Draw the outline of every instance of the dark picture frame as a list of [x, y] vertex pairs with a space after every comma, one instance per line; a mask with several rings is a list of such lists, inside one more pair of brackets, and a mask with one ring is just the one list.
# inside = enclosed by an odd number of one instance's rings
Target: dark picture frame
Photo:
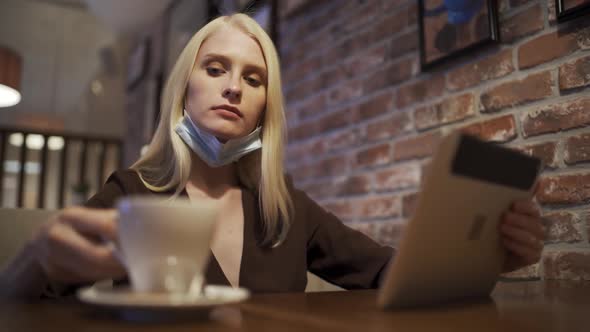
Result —
[[[236, 12], [247, 14], [258, 22], [265, 30], [272, 40], [277, 50], [279, 50], [279, 6], [280, 2], [277, 0], [233, 0], [231, 7]], [[227, 3], [223, 3], [218, 0], [207, 0], [208, 16], [208, 22], [221, 15], [227, 14]], [[263, 16], [267, 14], [267, 18]]]
[[426, 71], [447, 61], [452, 58], [464, 55], [480, 47], [499, 42], [499, 26], [496, 0], [418, 0], [419, 17], [420, 61], [422, 71]]
[[149, 70], [151, 53], [151, 42], [149, 38], [145, 38], [134, 48], [130, 55], [129, 60], [127, 71], [127, 91], [129, 92], [134, 90], [145, 78]]
[[247, 14], [257, 21], [265, 30], [271, 38], [277, 49], [279, 49], [278, 26], [279, 28], [278, 9], [279, 1], [275, 0], [239, 0], [238, 2], [241, 7], [240, 12]]
[[558, 23], [562, 23], [566, 21], [572, 20], [582, 16], [590, 14], [590, 0], [575, 1], [569, 0], [555, 0], [555, 5], [556, 15]]

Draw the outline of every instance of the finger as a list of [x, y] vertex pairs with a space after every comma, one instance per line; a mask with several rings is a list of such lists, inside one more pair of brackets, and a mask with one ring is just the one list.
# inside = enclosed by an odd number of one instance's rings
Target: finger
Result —
[[520, 213], [536, 217], [540, 217], [541, 214], [538, 205], [531, 200], [520, 200], [513, 202], [513, 203], [511, 207], [511, 211]]
[[117, 236], [117, 229], [116, 225], [117, 213], [114, 209], [105, 210], [101, 209], [92, 209], [76, 207], [63, 210], [58, 217], [60, 222], [70, 225], [79, 232], [96, 236], [103, 239], [116, 240]]
[[521, 259], [525, 263], [528, 265], [535, 263], [539, 261], [541, 256], [541, 251], [532, 249], [519, 243], [506, 238], [504, 238], [503, 241], [504, 246], [512, 253]]
[[501, 225], [508, 225], [520, 229], [533, 235], [537, 238], [541, 240], [545, 239], [546, 230], [542, 223], [540, 218], [532, 217], [525, 215], [519, 214], [512, 212], [506, 212], [504, 215], [503, 221]]
[[72, 271], [71, 269], [61, 266], [58, 262], [46, 261], [42, 265], [45, 272], [50, 281], [54, 281], [66, 283], [73, 283], [88, 282], [93, 280], [88, 280], [79, 275], [76, 271]]
[[511, 241], [518, 243], [523, 246], [536, 250], [543, 249], [544, 243], [534, 235], [523, 230], [512, 226], [507, 224], [504, 225], [502, 225], [501, 230], [504, 237]]
[[122, 267], [114, 255], [112, 247], [104, 245], [98, 245], [90, 241], [73, 229], [65, 225], [57, 225], [49, 231], [48, 237], [47, 260], [54, 264], [85, 278], [96, 279], [121, 273]]

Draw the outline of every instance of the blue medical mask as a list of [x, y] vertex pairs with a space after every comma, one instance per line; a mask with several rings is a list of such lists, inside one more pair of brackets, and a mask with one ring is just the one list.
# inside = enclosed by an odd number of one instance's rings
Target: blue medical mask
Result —
[[226, 165], [239, 160], [241, 157], [262, 147], [260, 136], [261, 126], [257, 127], [253, 132], [244, 137], [229, 140], [225, 143], [221, 143], [215, 136], [197, 127], [186, 112], [183, 118], [175, 127], [175, 131], [192, 150], [206, 163], [211, 167], [218, 167]]

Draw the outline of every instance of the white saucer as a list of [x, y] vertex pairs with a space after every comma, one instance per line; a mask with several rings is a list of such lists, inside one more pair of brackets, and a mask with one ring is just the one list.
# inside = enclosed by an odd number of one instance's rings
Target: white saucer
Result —
[[158, 311], [176, 311], [199, 310], [210, 309], [217, 306], [241, 302], [247, 299], [250, 295], [249, 291], [243, 288], [234, 288], [227, 286], [207, 285], [204, 289], [203, 295], [199, 297], [191, 297], [184, 295], [160, 293], [140, 293], [132, 291], [129, 287], [120, 287], [112, 288], [97, 285], [81, 289], [77, 293], [78, 298], [83, 302], [94, 305], [118, 310], [123, 309]]

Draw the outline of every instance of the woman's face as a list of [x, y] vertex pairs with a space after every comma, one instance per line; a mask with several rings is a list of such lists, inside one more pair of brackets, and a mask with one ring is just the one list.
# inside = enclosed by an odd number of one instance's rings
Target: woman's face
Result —
[[186, 95], [186, 110], [195, 124], [214, 135], [221, 141], [242, 137], [252, 132], [255, 128], [266, 104], [266, 78], [267, 70], [263, 54], [257, 42], [241, 31], [230, 26], [226, 26], [209, 36], [203, 43], [197, 55], [196, 61], [188, 83]]

